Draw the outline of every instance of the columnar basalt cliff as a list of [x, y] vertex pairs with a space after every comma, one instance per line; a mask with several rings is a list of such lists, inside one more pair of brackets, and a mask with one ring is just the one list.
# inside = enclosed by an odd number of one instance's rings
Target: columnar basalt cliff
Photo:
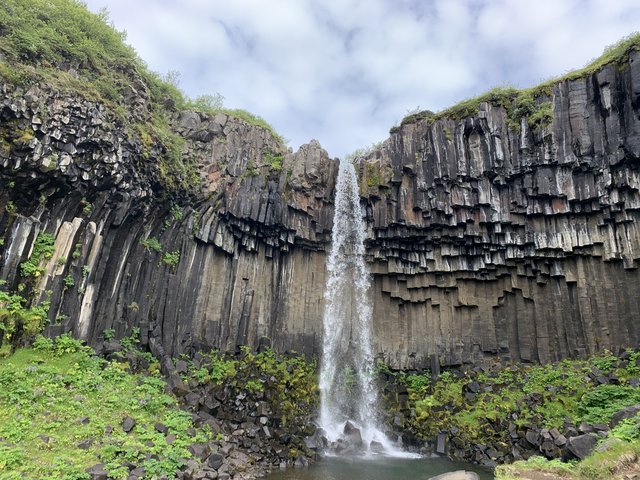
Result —
[[477, 114], [457, 120], [423, 115], [404, 124], [362, 162], [362, 182], [371, 227], [369, 247], [375, 279], [374, 298], [378, 346], [390, 363], [405, 367], [422, 366], [425, 356], [436, 355], [444, 365], [478, 361], [488, 354], [516, 360], [548, 362], [562, 358], [638, 345], [640, 334], [638, 260], [640, 256], [639, 216], [640, 198], [640, 54], [634, 51], [625, 63], [608, 65], [594, 74], [553, 84], [548, 95], [537, 98], [537, 109], [552, 107], [547, 123], [533, 125], [525, 115], [515, 126], [507, 108], [481, 102]]
[[[294, 154], [267, 130], [224, 113], [206, 114], [166, 107], [172, 131], [182, 139], [180, 157], [197, 165], [204, 184], [201, 193], [167, 189], [162, 146], [103, 103], [39, 82], [23, 88], [4, 81], [0, 87], [0, 277], [8, 290], [35, 289], [34, 303], [50, 300], [48, 332], [70, 331], [96, 345], [110, 327], [121, 337], [136, 327], [156, 354], [190, 353], [201, 348], [231, 349], [240, 344], [256, 345], [266, 336], [277, 349], [294, 349], [313, 356], [319, 354], [327, 252], [330, 240], [337, 163], [314, 140]], [[436, 360], [448, 366], [495, 356], [525, 361], [545, 361], [638, 344], [640, 334], [637, 261], [639, 254], [638, 209], [640, 205], [640, 54], [634, 50], [622, 64], [611, 64], [591, 75], [557, 82], [535, 105], [549, 109], [549, 118], [542, 122], [532, 113], [515, 117], [508, 105], [486, 102], [464, 117], [419, 115], [402, 123], [379, 148], [357, 161], [369, 231], [367, 246], [373, 281], [375, 351], [396, 368], [418, 368]], [[27, 276], [21, 270], [42, 231], [55, 236], [55, 252], [40, 272]], [[142, 80], [128, 102], [139, 123], [149, 119]]]
[[[224, 114], [208, 115], [186, 112], [174, 117], [175, 130], [187, 140], [182, 155], [195, 157], [206, 183], [205, 192], [192, 198], [169, 196], [156, 180], [154, 156], [162, 154], [152, 146], [147, 154], [143, 143], [118, 126], [117, 121], [101, 104], [80, 100], [39, 85], [24, 91], [4, 85], [1, 115], [3, 132], [1, 213], [0, 220], [4, 241], [2, 245], [2, 277], [10, 289], [18, 289], [20, 284], [33, 283], [38, 294], [35, 303], [50, 300], [48, 332], [68, 330], [96, 345], [105, 329], [114, 329], [119, 336], [140, 327], [144, 343], [148, 341], [156, 352], [175, 354], [206, 348], [234, 349], [236, 345], [253, 344], [268, 336], [279, 349], [294, 349], [314, 355], [322, 317], [325, 262], [323, 250], [330, 238], [332, 209], [328, 208], [338, 166], [314, 140], [294, 154], [286, 151], [270, 132]], [[55, 252], [36, 279], [21, 276], [19, 267], [30, 255], [40, 231], [55, 235]]]

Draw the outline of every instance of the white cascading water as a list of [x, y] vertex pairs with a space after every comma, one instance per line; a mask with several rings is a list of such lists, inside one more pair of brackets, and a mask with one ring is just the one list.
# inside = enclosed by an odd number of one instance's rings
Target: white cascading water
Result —
[[364, 444], [368, 447], [372, 441], [379, 442], [387, 454], [399, 454], [379, 428], [377, 416], [378, 408], [378, 396], [374, 381], [374, 360], [372, 342], [372, 311], [368, 296], [370, 282], [368, 270], [365, 263], [365, 246], [366, 230], [360, 205], [358, 184], [353, 165], [347, 161], [341, 161], [336, 186], [334, 221], [332, 235], [332, 245], [327, 262], [328, 278], [325, 290], [325, 310], [323, 328], [323, 352], [319, 382], [321, 395], [320, 425], [325, 431], [329, 441], [336, 441], [343, 433], [345, 423], [350, 420], [360, 430]]

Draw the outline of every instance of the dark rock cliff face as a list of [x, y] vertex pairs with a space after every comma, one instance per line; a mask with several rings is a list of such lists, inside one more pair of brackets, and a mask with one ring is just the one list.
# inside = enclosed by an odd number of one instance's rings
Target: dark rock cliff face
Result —
[[[317, 351], [323, 307], [324, 251], [330, 238], [332, 212], [329, 206], [338, 166], [314, 140], [294, 154], [284, 150], [268, 131], [222, 114], [211, 117], [188, 112], [174, 118], [175, 129], [187, 140], [183, 155], [197, 158], [207, 189], [195, 199], [170, 199], [155, 180], [153, 157], [161, 152], [145, 153], [143, 144], [123, 129], [102, 105], [37, 86], [26, 92], [4, 86], [0, 114], [2, 122], [0, 229], [2, 233], [0, 275], [10, 289], [17, 289], [20, 283], [34, 283], [38, 302], [50, 300], [48, 332], [70, 331], [96, 345], [106, 329], [114, 329], [119, 337], [139, 327], [144, 341], [158, 351], [174, 354], [212, 347], [231, 349], [243, 344], [255, 344], [266, 335], [278, 349], [295, 349], [313, 356]], [[55, 235], [55, 252], [37, 279], [20, 277], [19, 265], [29, 257], [36, 239], [42, 231]], [[266, 160], [269, 155], [278, 157], [282, 165], [271, 166]]]
[[[443, 364], [475, 363], [492, 356], [539, 362], [638, 344], [640, 334], [637, 261], [640, 247], [637, 216], [640, 205], [640, 57], [636, 52], [623, 69], [612, 65], [587, 78], [558, 83], [553, 90], [553, 119], [549, 126], [530, 128], [526, 118], [515, 129], [503, 108], [482, 103], [479, 114], [460, 120], [420, 121], [400, 127], [381, 147], [359, 162], [362, 192], [370, 227], [368, 247], [372, 272], [376, 349], [393, 367], [424, 367], [434, 356]], [[319, 355], [324, 301], [325, 260], [330, 241], [333, 193], [338, 164], [314, 141], [294, 153], [284, 150], [268, 131], [226, 115], [173, 114], [174, 130], [186, 140], [183, 156], [196, 159], [206, 184], [203, 193], [190, 198], [167, 195], [158, 181], [157, 152], [119, 124], [118, 118], [102, 105], [41, 86], [23, 92], [4, 85], [0, 104], [0, 276], [12, 290], [25, 281], [19, 270], [41, 231], [55, 235], [55, 252], [34, 284], [40, 300], [51, 299], [48, 332], [69, 330], [95, 344], [105, 329], [114, 328], [118, 337], [137, 327], [153, 350], [175, 354], [213, 347], [228, 349], [269, 337], [275, 347]]]
[[364, 161], [362, 174], [371, 228], [369, 245], [374, 275], [374, 297], [378, 347], [392, 363], [406, 367], [423, 364], [425, 355], [437, 355], [445, 365], [479, 361], [485, 355], [498, 355], [515, 360], [547, 362], [567, 357], [637, 345], [640, 338], [640, 314], [638, 262], [640, 255], [639, 219], [640, 195], [640, 56], [636, 51], [622, 68], [612, 65], [587, 78], [561, 82], [552, 89], [553, 119], [548, 126], [531, 130], [525, 117], [519, 129], [509, 128], [505, 109], [482, 103], [479, 114], [457, 121], [447, 119], [404, 125]]

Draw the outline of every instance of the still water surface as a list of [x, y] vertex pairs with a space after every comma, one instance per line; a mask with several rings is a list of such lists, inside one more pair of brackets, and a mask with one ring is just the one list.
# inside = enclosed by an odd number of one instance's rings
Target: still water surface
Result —
[[474, 471], [479, 475], [481, 480], [494, 480], [493, 472], [473, 465], [462, 463], [456, 463], [444, 458], [420, 458], [414, 459], [383, 457], [370, 458], [341, 458], [333, 457], [327, 458], [307, 468], [295, 469], [272, 473], [266, 480], [426, 480], [433, 476], [458, 470]]

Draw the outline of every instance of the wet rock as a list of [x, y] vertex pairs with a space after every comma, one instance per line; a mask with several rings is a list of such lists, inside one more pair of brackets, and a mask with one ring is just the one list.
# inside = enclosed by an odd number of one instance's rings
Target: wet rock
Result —
[[348, 444], [353, 446], [359, 448], [363, 447], [363, 442], [360, 430], [352, 423], [349, 421], [347, 421], [343, 431], [344, 435], [344, 439]]
[[126, 416], [122, 421], [121, 425], [123, 430], [125, 433], [129, 433], [134, 428], [136, 424], [136, 420], [134, 418], [130, 416]]
[[444, 455], [445, 453], [446, 455], [446, 435], [442, 433], [436, 436], [436, 453]]
[[476, 473], [468, 471], [461, 470], [459, 471], [452, 472], [441, 474], [430, 478], [427, 480], [479, 480], [479, 476]]
[[308, 448], [313, 450], [320, 451], [324, 450], [328, 446], [328, 441], [326, 437], [326, 433], [323, 429], [319, 428], [315, 430], [313, 435], [305, 438], [305, 444]]
[[383, 453], [384, 451], [384, 447], [382, 443], [374, 440], [370, 442], [369, 446], [369, 450], [374, 453]]

